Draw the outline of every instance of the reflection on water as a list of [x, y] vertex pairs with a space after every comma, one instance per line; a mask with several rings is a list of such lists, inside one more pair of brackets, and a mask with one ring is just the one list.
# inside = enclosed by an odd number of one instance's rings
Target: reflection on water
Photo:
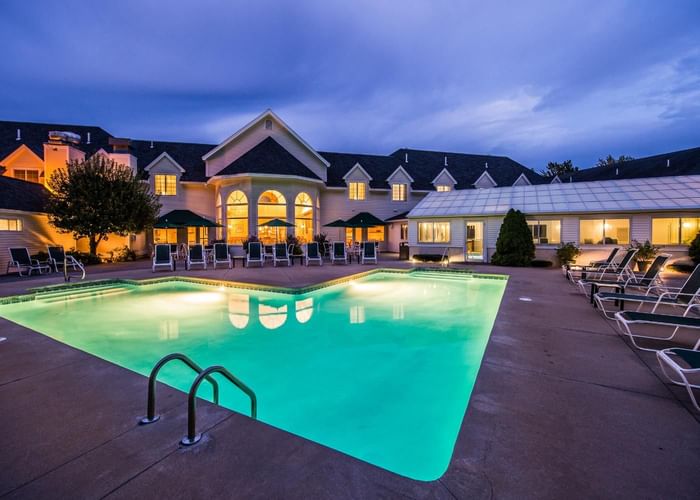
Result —
[[179, 319], [164, 319], [159, 322], [159, 332], [158, 336], [161, 341], [179, 339]]
[[287, 321], [287, 312], [288, 308], [286, 304], [276, 307], [261, 302], [258, 306], [258, 310], [259, 320], [262, 326], [268, 329], [276, 329], [282, 326]]
[[296, 313], [296, 318], [298, 322], [303, 324], [307, 322], [311, 319], [313, 312], [313, 298], [310, 297], [302, 300], [297, 300], [295, 305]]
[[404, 304], [400, 303], [396, 304], [393, 304], [392, 311], [392, 319], [395, 320], [401, 320], [405, 319], [405, 315]]
[[243, 294], [230, 294], [228, 302], [229, 320], [234, 327], [238, 329], [243, 329], [248, 325], [250, 316], [250, 296]]
[[354, 305], [350, 307], [350, 324], [361, 324], [365, 322], [365, 305]]

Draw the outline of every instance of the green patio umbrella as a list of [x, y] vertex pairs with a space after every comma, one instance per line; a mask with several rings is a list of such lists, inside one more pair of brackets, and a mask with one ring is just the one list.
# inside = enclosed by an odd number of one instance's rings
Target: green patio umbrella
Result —
[[378, 218], [372, 214], [368, 212], [360, 212], [352, 217], [346, 221], [346, 227], [361, 228], [367, 228], [377, 226], [383, 226], [386, 224], [383, 220]]
[[277, 218], [275, 218], [260, 225], [260, 226], [271, 227], [275, 227], [276, 243], [277, 243], [279, 239], [278, 234], [278, 229], [281, 227], [295, 227], [295, 225], [282, 220]]
[[172, 228], [201, 227], [221, 227], [221, 225], [210, 220], [200, 216], [189, 210], [173, 210], [159, 217], [153, 227], [161, 229]]

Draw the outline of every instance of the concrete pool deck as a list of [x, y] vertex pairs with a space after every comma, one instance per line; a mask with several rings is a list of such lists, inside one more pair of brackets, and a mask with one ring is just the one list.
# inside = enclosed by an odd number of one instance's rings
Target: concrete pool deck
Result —
[[[473, 266], [476, 271], [511, 275], [447, 472], [440, 480], [426, 483], [406, 479], [343, 454], [211, 404], [201, 403], [198, 426], [206, 432], [202, 443], [189, 449], [177, 446], [186, 428], [186, 395], [159, 384], [158, 407], [163, 419], [156, 425], [141, 427], [135, 423], [145, 412], [146, 378], [0, 318], [0, 368], [0, 427], [4, 436], [0, 458], [0, 497], [15, 498], [164, 498], [168, 497], [285, 498], [696, 498], [700, 487], [700, 415], [690, 409], [686, 393], [661, 381], [654, 354], [633, 350], [597, 312], [554, 270]], [[304, 286], [368, 269], [373, 266], [324, 266], [320, 268], [270, 268], [183, 272], [179, 274], [285, 286]], [[88, 278], [153, 278], [146, 262], [95, 268]], [[28, 279], [0, 278], [0, 296], [22, 293], [28, 288], [61, 282], [55, 275]], [[385, 260], [381, 265], [407, 267], [406, 263]]]

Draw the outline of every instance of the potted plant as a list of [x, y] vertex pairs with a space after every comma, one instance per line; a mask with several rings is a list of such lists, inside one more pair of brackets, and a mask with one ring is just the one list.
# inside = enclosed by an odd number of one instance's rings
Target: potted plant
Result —
[[561, 243], [556, 250], [556, 256], [559, 261], [560, 265], [565, 266], [569, 265], [575, 262], [577, 257], [581, 254], [580, 248], [573, 242], [567, 242], [565, 243]]
[[244, 248], [246, 253], [248, 253], [248, 246], [250, 242], [260, 242], [259, 238], [255, 235], [249, 235], [242, 243], [243, 248]]
[[659, 248], [651, 244], [649, 240], [646, 240], [643, 244], [636, 240], [632, 240], [632, 243], [629, 248], [632, 249], [636, 249], [635, 260], [637, 264], [637, 267], [640, 272], [645, 272], [647, 269], [650, 263], [656, 256], [658, 254]]
[[328, 242], [326, 233], [320, 233], [315, 235], [314, 235], [313, 239], [319, 246], [319, 250], [325, 257], [326, 253], [326, 243]]

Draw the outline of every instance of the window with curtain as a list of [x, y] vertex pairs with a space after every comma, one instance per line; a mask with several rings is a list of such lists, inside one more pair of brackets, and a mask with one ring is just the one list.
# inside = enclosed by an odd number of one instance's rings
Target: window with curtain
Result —
[[228, 244], [241, 244], [249, 236], [248, 223], [248, 214], [249, 210], [247, 197], [243, 191], [237, 190], [230, 193], [226, 202], [226, 221], [227, 235], [226, 239]]
[[367, 229], [367, 237], [368, 241], [372, 241], [383, 242], [385, 239], [385, 226], [374, 226]]
[[580, 222], [580, 234], [579, 239], [581, 244], [628, 244], [630, 241], [630, 223], [629, 219], [582, 219]]
[[348, 185], [349, 200], [366, 200], [366, 183], [362, 182], [349, 182]]
[[695, 237], [700, 231], [700, 218], [686, 217], [683, 218], [672, 217], [668, 218], [652, 218], [652, 244], [659, 245], [689, 245]]
[[154, 191], [156, 195], [165, 196], [173, 196], [177, 194], [177, 190], [176, 186], [177, 182], [177, 176], [170, 174], [155, 174], [154, 179]]
[[261, 225], [275, 218], [286, 221], [286, 200], [280, 192], [273, 190], [268, 190], [261, 194], [258, 201], [258, 237], [266, 244], [272, 244], [278, 240], [286, 240], [286, 228], [279, 228], [264, 226]]
[[407, 201], [407, 184], [400, 183], [392, 184], [392, 201]]
[[24, 230], [23, 229], [22, 219], [16, 218], [0, 218], [0, 231], [4, 231], [17, 232]]
[[40, 174], [39, 170], [33, 169], [13, 169], [13, 178], [24, 180], [30, 182], [39, 183]]
[[313, 240], [313, 203], [311, 198], [306, 192], [300, 192], [295, 199], [295, 227], [296, 235], [301, 241], [301, 243], [306, 243]]
[[527, 223], [531, 231], [534, 244], [559, 244], [561, 241], [561, 222], [558, 220], [528, 220]]
[[450, 240], [450, 222], [420, 222], [418, 225], [418, 239], [420, 243], [448, 243]]
[[153, 233], [154, 243], [159, 244], [177, 244], [177, 229], [175, 228], [159, 229], [161, 228], [154, 228]]
[[436, 188], [437, 192], [447, 192], [451, 191], [452, 187], [449, 185], [437, 185]]

